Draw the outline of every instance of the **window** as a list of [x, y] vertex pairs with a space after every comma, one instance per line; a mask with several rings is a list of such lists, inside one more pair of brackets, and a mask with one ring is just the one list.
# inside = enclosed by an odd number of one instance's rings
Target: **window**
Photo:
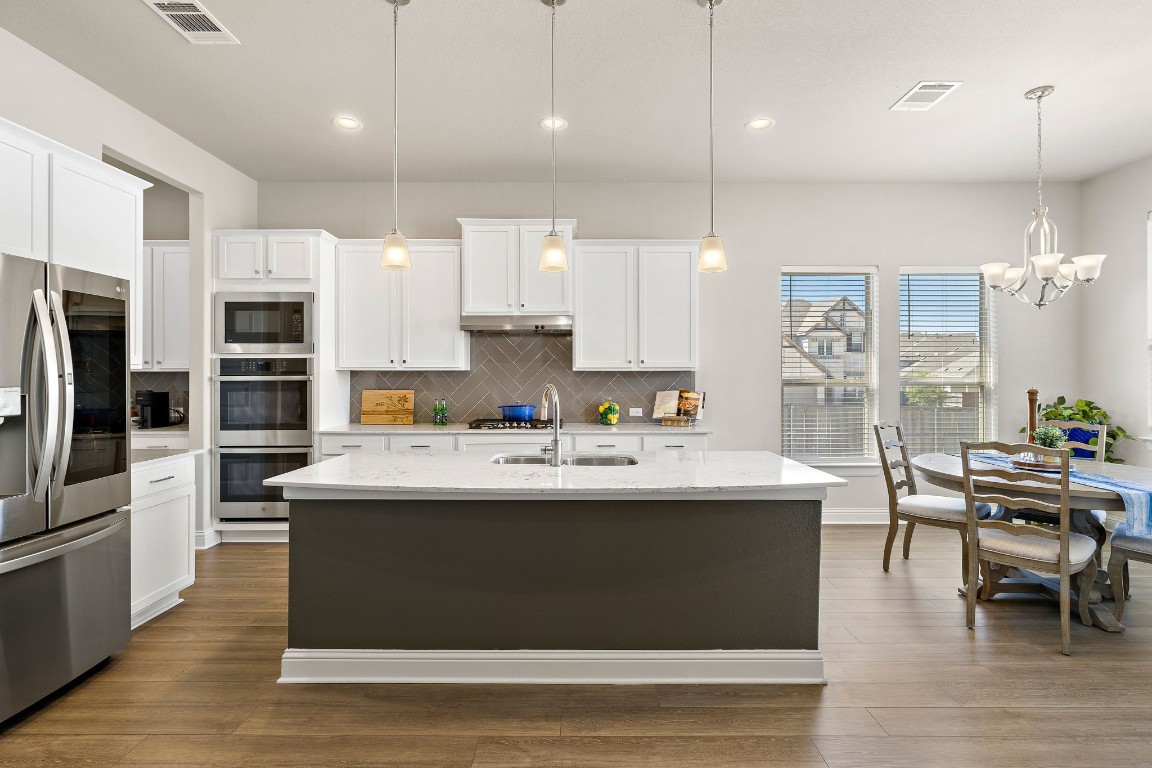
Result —
[[900, 296], [900, 417], [911, 454], [930, 452], [958, 452], [961, 441], [987, 439], [993, 432], [993, 371], [992, 322], [989, 298], [980, 274], [915, 273], [901, 275]]
[[874, 274], [870, 272], [786, 272], [781, 275], [782, 329], [781, 339], [782, 411], [781, 430], [783, 455], [802, 461], [852, 461], [874, 457], [875, 451], [871, 428], [875, 418], [876, 385], [875, 344], [870, 342], [875, 328]]

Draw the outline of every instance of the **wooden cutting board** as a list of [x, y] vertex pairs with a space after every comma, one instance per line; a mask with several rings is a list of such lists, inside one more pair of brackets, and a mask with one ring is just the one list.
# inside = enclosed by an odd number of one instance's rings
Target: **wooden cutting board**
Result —
[[414, 390], [362, 390], [361, 424], [372, 425], [411, 425], [414, 420]]

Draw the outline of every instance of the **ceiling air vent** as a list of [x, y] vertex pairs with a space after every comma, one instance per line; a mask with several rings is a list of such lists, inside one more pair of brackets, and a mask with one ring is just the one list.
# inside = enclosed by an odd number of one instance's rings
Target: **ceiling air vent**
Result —
[[154, 0], [142, 0], [190, 42], [196, 44], [239, 44], [239, 40], [224, 28], [199, 2], [158, 2]]
[[894, 111], [924, 111], [933, 107], [961, 85], [961, 82], [924, 81], [919, 83], [903, 96], [890, 109]]

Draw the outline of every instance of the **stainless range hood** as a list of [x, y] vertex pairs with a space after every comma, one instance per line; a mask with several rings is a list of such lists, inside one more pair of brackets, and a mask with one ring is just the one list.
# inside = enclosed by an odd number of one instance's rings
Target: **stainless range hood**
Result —
[[462, 330], [475, 333], [572, 335], [573, 318], [569, 315], [536, 316], [516, 315], [467, 315], [461, 317], [460, 326]]

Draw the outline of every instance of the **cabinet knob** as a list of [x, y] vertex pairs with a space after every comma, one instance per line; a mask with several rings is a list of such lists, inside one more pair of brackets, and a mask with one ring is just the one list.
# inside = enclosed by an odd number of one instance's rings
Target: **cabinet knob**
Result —
[[158, 365], [162, 364], [162, 361], [158, 360], [154, 362]]
[[260, 270], [255, 268], [254, 273], [255, 274], [259, 275], [260, 274]]
[[394, 359], [392, 359], [391, 361], [390, 359], [390, 364], [394, 364]]
[[406, 364], [407, 362], [407, 361], [405, 358], [403, 361], [402, 359], [402, 363]]
[[524, 303], [522, 303], [521, 306], [523, 308], [527, 305]]
[[145, 360], [143, 362], [144, 365], [149, 365], [151, 361]]

